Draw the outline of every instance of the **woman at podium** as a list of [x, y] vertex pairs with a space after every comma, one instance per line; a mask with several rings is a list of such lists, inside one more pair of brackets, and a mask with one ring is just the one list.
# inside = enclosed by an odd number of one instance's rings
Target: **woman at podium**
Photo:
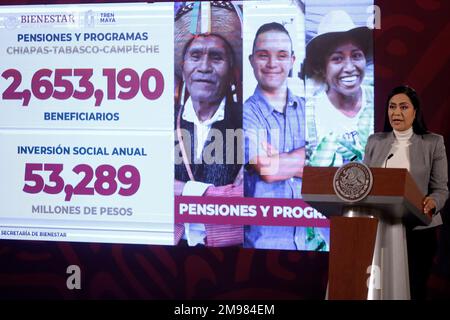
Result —
[[406, 168], [425, 197], [423, 201], [423, 212], [433, 218], [429, 226], [406, 227], [406, 235], [410, 289], [412, 299], [419, 300], [426, 298], [426, 283], [431, 270], [434, 255], [437, 249], [437, 239], [436, 228], [443, 223], [440, 213], [448, 197], [448, 190], [447, 183], [448, 179], [446, 154], [443, 137], [428, 131], [423, 118], [419, 99], [415, 90], [410, 87], [403, 85], [393, 89], [387, 98], [384, 132], [375, 133], [369, 137], [365, 150], [364, 163], [371, 167]]

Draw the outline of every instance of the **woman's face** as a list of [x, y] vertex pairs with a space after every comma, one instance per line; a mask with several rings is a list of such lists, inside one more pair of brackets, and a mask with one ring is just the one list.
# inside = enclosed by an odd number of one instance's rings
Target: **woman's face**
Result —
[[407, 130], [412, 127], [413, 122], [415, 118], [416, 112], [412, 103], [408, 96], [402, 93], [394, 95], [390, 100], [388, 107], [388, 111], [389, 121], [392, 128], [398, 131], [403, 131]]
[[353, 41], [350, 40], [340, 43], [331, 53], [326, 60], [326, 81], [330, 90], [345, 96], [352, 96], [359, 93], [360, 86], [364, 78], [366, 63], [366, 59], [363, 51], [353, 42]]

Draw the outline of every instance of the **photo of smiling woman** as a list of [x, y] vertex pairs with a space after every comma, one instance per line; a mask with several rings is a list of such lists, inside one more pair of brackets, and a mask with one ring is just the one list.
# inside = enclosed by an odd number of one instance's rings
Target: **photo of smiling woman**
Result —
[[[310, 11], [318, 10], [309, 16], [318, 17], [318, 21], [308, 21], [306, 26], [307, 30], [307, 36], [306, 55], [302, 72], [306, 79], [306, 106], [307, 164], [313, 166], [340, 166], [350, 161], [362, 161], [364, 154], [364, 148], [368, 137], [373, 131], [374, 127], [372, 45], [372, 30], [367, 27], [367, 21], [360, 19], [370, 17], [366, 12], [367, 5], [359, 4], [351, 9], [354, 18], [348, 12], [331, 7], [325, 12], [320, 12], [321, 6], [309, 8]], [[356, 16], [361, 20], [356, 23]]]

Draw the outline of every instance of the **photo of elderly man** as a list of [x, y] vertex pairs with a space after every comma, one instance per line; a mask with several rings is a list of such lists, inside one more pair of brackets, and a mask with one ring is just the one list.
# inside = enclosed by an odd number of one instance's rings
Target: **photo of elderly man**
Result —
[[[175, 95], [175, 128], [176, 132], [175, 151], [176, 162], [175, 167], [175, 195], [192, 196], [207, 196], [238, 197], [243, 195], [243, 187], [241, 173], [242, 161], [239, 157], [243, 142], [235, 133], [242, 129], [242, 99], [239, 95], [241, 84], [239, 73], [242, 68], [241, 49], [242, 45], [240, 8], [235, 6], [231, 2], [221, 1], [219, 2], [191, 2], [178, 5], [175, 18], [175, 74], [176, 78]], [[189, 245], [226, 246], [243, 244], [243, 226], [190, 223], [176, 226], [175, 243], [181, 241]]]

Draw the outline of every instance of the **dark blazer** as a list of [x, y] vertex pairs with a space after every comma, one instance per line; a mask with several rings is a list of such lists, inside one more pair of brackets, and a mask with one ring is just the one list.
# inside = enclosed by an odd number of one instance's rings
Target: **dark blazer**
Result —
[[[436, 209], [432, 223], [427, 227], [432, 227], [442, 224], [442, 219], [439, 212], [443, 207], [449, 195], [447, 183], [448, 181], [448, 173], [447, 160], [443, 137], [440, 135], [430, 133], [422, 135], [413, 134], [410, 140], [409, 152], [410, 166], [410, 173], [419, 188], [424, 195], [432, 197], [436, 203]], [[386, 159], [395, 140], [395, 136], [393, 132], [382, 132], [371, 135], [368, 139], [365, 150], [364, 163], [371, 167], [384, 167]]]
[[[243, 145], [242, 136], [237, 136], [232, 140], [227, 138], [227, 130], [231, 129], [228, 135], [230, 137], [230, 132], [234, 134], [235, 130], [242, 129], [242, 105], [235, 103], [226, 103], [224, 119], [213, 124], [211, 129], [218, 129], [222, 134], [223, 141], [216, 146], [222, 146], [222, 150], [211, 149], [211, 155], [215, 157], [215, 151], [220, 152], [217, 158], [213, 158], [219, 162], [207, 163], [203, 160], [199, 163], [195, 163], [194, 159], [196, 142], [195, 135], [194, 124], [181, 119], [181, 128], [185, 130], [189, 133], [190, 143], [186, 143], [186, 147], [193, 175], [196, 181], [212, 184], [216, 186], [221, 186], [233, 183], [243, 163], [242, 155]], [[184, 164], [180, 163], [175, 165], [175, 179], [186, 182], [190, 180]], [[210, 131], [208, 138], [203, 148], [204, 150], [210, 144], [220, 137], [214, 137]], [[180, 106], [175, 106], [175, 129], [178, 114]], [[177, 145], [179, 142], [176, 136], [175, 143], [175, 152], [179, 152]], [[181, 156], [176, 154], [177, 159], [181, 159]]]

